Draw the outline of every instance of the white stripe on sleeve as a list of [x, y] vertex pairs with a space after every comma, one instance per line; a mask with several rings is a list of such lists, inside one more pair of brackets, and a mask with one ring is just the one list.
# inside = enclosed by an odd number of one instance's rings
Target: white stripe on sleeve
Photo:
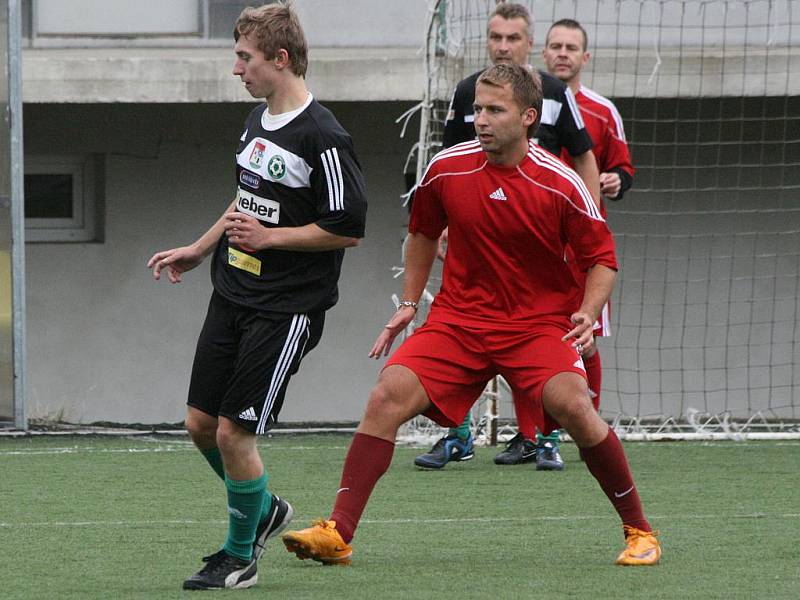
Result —
[[335, 208], [334, 187], [334, 183], [332, 179], [332, 168], [329, 162], [330, 161], [326, 150], [320, 156], [324, 169], [326, 178], [329, 202], [329, 210], [334, 212]]
[[337, 196], [337, 204], [336, 206], [337, 210], [344, 210], [344, 183], [340, 160], [339, 160], [337, 147], [332, 149], [336, 173], [338, 179]]

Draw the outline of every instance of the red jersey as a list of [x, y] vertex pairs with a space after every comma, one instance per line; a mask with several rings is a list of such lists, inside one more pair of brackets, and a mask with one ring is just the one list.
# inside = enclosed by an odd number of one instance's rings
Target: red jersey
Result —
[[[588, 88], [582, 86], [575, 96], [586, 128], [594, 144], [592, 150], [595, 156], [599, 172], [607, 172], [615, 168], [620, 168], [633, 177], [635, 170], [632, 164], [621, 117], [614, 104], [606, 98]], [[572, 157], [566, 152], [562, 150], [561, 157], [569, 166], [574, 167]], [[601, 204], [601, 211], [605, 218], [605, 207]]]
[[543, 320], [561, 325], [580, 307], [584, 291], [564, 260], [567, 243], [572, 247], [577, 264], [584, 271], [596, 263], [617, 269], [613, 238], [592, 197], [577, 174], [546, 151], [530, 142], [528, 154], [520, 164], [510, 167], [491, 166], [477, 140], [453, 146], [433, 157], [415, 193], [409, 231], [436, 240], [445, 227], [449, 227], [448, 248], [444, 265], [442, 286], [433, 303], [428, 319], [466, 326], [511, 329], [527, 328]]

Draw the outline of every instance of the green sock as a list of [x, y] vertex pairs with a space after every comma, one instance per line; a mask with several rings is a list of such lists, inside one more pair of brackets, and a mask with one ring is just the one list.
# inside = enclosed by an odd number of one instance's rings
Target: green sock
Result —
[[560, 439], [560, 429], [555, 429], [547, 436], [543, 436], [541, 433], [537, 432], [537, 445], [541, 445], [545, 442], [551, 442], [554, 446], [558, 447]]
[[[225, 480], [224, 467], [221, 455], [218, 447], [206, 450], [201, 450], [202, 454], [212, 468], [223, 481]], [[267, 492], [264, 496], [259, 522], [266, 517], [272, 506], [272, 494], [267, 491]]]
[[465, 441], [469, 438], [470, 434], [471, 412], [472, 411], [468, 412], [460, 426], [456, 428], [449, 428], [449, 435], [457, 435], [460, 440]]
[[252, 560], [252, 548], [255, 538], [256, 529], [261, 517], [266, 489], [267, 477], [265, 472], [261, 477], [253, 480], [236, 481], [225, 478], [228, 500], [229, 525], [227, 538], [223, 548], [229, 555], [245, 560]]
[[224, 465], [220, 451], [218, 447], [205, 450], [200, 450], [202, 454], [216, 474], [224, 481], [225, 480]]

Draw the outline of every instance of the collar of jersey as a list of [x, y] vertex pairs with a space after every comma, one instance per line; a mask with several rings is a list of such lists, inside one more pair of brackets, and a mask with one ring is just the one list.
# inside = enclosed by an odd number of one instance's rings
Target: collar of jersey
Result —
[[301, 107], [292, 111], [275, 115], [270, 114], [268, 108], [262, 113], [261, 124], [263, 128], [268, 131], [274, 131], [283, 127], [289, 123], [300, 114], [309, 106], [313, 99], [313, 95], [309, 92], [305, 102]]

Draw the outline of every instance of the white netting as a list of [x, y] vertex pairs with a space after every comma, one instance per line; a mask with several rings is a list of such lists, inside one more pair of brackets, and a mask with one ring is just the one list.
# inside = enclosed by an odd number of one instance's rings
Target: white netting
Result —
[[[800, 2], [771, 0], [735, 1], [715, 0], [525, 1], [535, 18], [533, 64], [541, 67], [540, 52], [549, 25], [560, 18], [576, 18], [587, 30], [592, 59], [582, 77], [583, 84], [614, 100], [623, 118], [636, 172], [633, 188], [622, 202], [608, 205], [609, 222], [615, 235], [621, 269], [612, 300], [613, 336], [600, 342], [604, 376], [601, 413], [629, 438], [643, 437], [800, 435], [800, 86]], [[426, 59], [427, 84], [417, 158], [417, 173], [441, 146], [442, 125], [451, 93], [460, 79], [486, 66], [485, 26], [495, 0], [451, 0], [431, 2]], [[514, 417], [509, 403], [501, 400], [498, 411], [501, 424]]]

